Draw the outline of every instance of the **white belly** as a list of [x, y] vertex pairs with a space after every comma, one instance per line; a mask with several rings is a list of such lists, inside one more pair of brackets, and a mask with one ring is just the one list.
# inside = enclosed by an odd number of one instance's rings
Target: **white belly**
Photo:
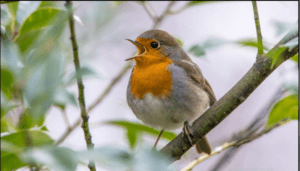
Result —
[[[207, 109], [208, 103], [203, 103], [196, 106], [189, 106], [189, 110], [181, 104], [180, 99], [177, 101], [171, 100], [167, 98], [166, 99], [154, 97], [151, 93], [147, 93], [143, 99], [136, 99], [132, 100], [132, 104], [130, 105], [135, 115], [146, 124], [157, 129], [172, 130], [183, 127], [183, 124], [185, 121], [192, 122], [196, 119]], [[197, 94], [200, 94], [204, 101], [208, 101], [208, 97], [206, 93], [201, 91]]]

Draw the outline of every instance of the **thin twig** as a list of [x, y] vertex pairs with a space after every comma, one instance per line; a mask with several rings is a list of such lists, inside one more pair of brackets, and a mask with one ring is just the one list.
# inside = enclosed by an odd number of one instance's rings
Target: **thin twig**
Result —
[[55, 142], [55, 146], [59, 145], [60, 144], [68, 137], [71, 132], [72, 132], [80, 125], [81, 121], [81, 117], [79, 117], [73, 125], [68, 128], [70, 129], [67, 129], [61, 137]]
[[231, 147], [238, 147], [250, 142], [273, 130], [279, 126], [281, 126], [291, 121], [292, 120], [287, 119], [283, 119], [283, 120], [272, 126], [270, 128], [266, 128], [258, 133], [253, 135], [249, 137], [245, 137], [245, 138], [239, 141], [237, 141], [227, 142], [220, 146], [216, 148], [215, 149], [210, 155], [206, 154], [205, 154], [194, 160], [184, 168], [180, 171], [190, 171], [197, 165], [207, 159]]
[[164, 11], [159, 18], [158, 17], [152, 28], [155, 29], [159, 26], [164, 18], [168, 15], [170, 10], [175, 3], [175, 1], [173, 1], [169, 2], [169, 3]]
[[[120, 80], [127, 72], [133, 65], [133, 61], [129, 61], [131, 62], [126, 63], [124, 67], [120, 70], [116, 77], [113, 78], [113, 79], [103, 92], [96, 100], [92, 105], [87, 108], [87, 113], [89, 114], [92, 109], [93, 109], [102, 102], [102, 101], [108, 94], [112, 89]], [[61, 135], [55, 143], [55, 145], [57, 145], [61, 144], [76, 127], [80, 125], [81, 121], [81, 118], [79, 117], [74, 124]], [[153, 27], [150, 29], [154, 29], [158, 27], [158, 24], [156, 23], [161, 22], [162, 22], [165, 16], [168, 15], [167, 13], [172, 5], [173, 4], [174, 6], [174, 3], [169, 3], [167, 7], [166, 6], [165, 14], [160, 17], [161, 18], [160, 21], [156, 20], [154, 23]]]
[[263, 53], [263, 47], [262, 38], [260, 24], [258, 12], [256, 1], [252, 1], [253, 8], [254, 14], [255, 23], [256, 27], [257, 36], [258, 48], [258, 56], [262, 55]]
[[[268, 117], [269, 111], [270, 111], [272, 106], [274, 105], [276, 101], [278, 101], [286, 91], [287, 90], [281, 87], [283, 86], [280, 86], [276, 93], [268, 104], [268, 105], [264, 107], [254, 120], [249, 125], [244, 131], [240, 131], [234, 138], [235, 141], [240, 141], [246, 138], [247, 137], [252, 136], [258, 130], [265, 125], [265, 119], [267, 115]], [[237, 153], [240, 148], [236, 147], [229, 149], [216, 164], [215, 164], [213, 169], [211, 170], [221, 170], [222, 167]]]
[[[68, 10], [69, 14], [69, 22], [73, 51], [74, 59], [74, 63], [76, 71], [76, 75], [78, 87], [79, 97], [78, 97], [80, 109], [81, 109], [81, 116], [83, 121], [82, 126], [83, 132], [84, 130], [85, 139], [88, 150], [92, 150], [94, 149], [94, 145], [92, 142], [92, 137], [90, 133], [89, 128], [88, 119], [89, 117], [86, 111], [85, 101], [84, 96], [84, 88], [81, 75], [80, 73], [81, 67], [80, 69], [80, 64], [78, 52], [78, 46], [76, 41], [74, 23], [73, 15], [72, 2], [70, 1], [66, 1], [66, 6]], [[94, 161], [89, 161], [89, 165], [88, 166], [91, 171], [95, 171], [96, 170]]]
[[70, 129], [70, 123], [67, 116], [65, 109], [61, 108], [59, 109], [61, 110], [64, 121], [67, 127], [67, 129]]
[[141, 4], [144, 8], [147, 13], [153, 21], [154, 22], [156, 22], [157, 18], [157, 15], [156, 15], [154, 10], [152, 8], [148, 3], [149, 2], [145, 1], [142, 3]]

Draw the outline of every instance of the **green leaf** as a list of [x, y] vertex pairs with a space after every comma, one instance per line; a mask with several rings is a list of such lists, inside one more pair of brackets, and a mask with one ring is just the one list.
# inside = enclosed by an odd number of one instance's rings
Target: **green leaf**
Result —
[[117, 168], [125, 168], [132, 164], [133, 164], [133, 158], [131, 154], [128, 151], [121, 148], [109, 146], [105, 147], [100, 147], [96, 148], [92, 151], [82, 151], [79, 156], [81, 160], [93, 160], [97, 162], [97, 164], [98, 164], [109, 167], [110, 169]]
[[6, 26], [9, 22], [11, 18], [11, 17], [7, 12], [5, 9], [1, 8], [1, 26], [4, 25], [2, 26]]
[[189, 7], [192, 6], [205, 4], [214, 2], [218, 2], [216, 1], [191, 1], [187, 3], [188, 8]]
[[180, 44], [181, 47], [183, 47], [183, 42], [179, 39], [175, 37], [176, 41]]
[[[26, 166], [26, 164], [20, 161], [20, 160], [16, 154], [10, 153], [6, 153], [1, 151], [1, 171], [10, 171], [15, 170], [22, 167]], [[2, 141], [1, 142], [2, 144]]]
[[230, 42], [222, 38], [216, 37], [211, 37], [207, 39], [203, 42], [202, 46], [204, 49], [215, 48], [219, 46], [223, 45], [227, 43], [228, 43]]
[[29, 150], [24, 153], [20, 154], [20, 158], [26, 163], [34, 163], [40, 165], [46, 165], [50, 167], [54, 170], [61, 171], [75, 171], [77, 164], [78, 161], [76, 152], [68, 148], [62, 147], [47, 147], [49, 148], [43, 147], [45, 148], [36, 148]]
[[107, 171], [108, 170], [134, 170], [141, 171], [139, 170], [146, 171], [167, 171], [165, 170], [172, 171], [168, 167], [170, 162], [160, 153], [152, 149], [148, 148], [140, 148], [131, 155], [127, 150], [122, 149], [118, 147], [106, 146], [108, 147], [102, 147], [96, 148], [92, 151], [84, 151], [78, 154], [81, 160], [93, 160], [97, 162], [97, 164], [108, 167]]
[[206, 54], [205, 50], [202, 46], [198, 45], [195, 45], [191, 47], [188, 51], [194, 55], [194, 56], [199, 57], [204, 56]]
[[[5, 117], [1, 117], [1, 133], [8, 132], [15, 132], [16, 130], [15, 126], [11, 123], [9, 119], [8, 119], [4, 116]], [[2, 108], [1, 109], [2, 111]]]
[[[138, 123], [129, 122], [127, 121], [118, 120], [114, 121], [111, 121], [105, 122], [106, 124], [113, 125], [125, 128], [128, 130], [130, 129], [135, 131], [138, 132], [146, 133], [150, 135], [158, 136], [160, 132], [160, 131], [154, 129], [145, 125]], [[171, 141], [172, 140], [176, 137], [176, 134], [171, 132], [165, 131], [164, 131], [161, 137], [162, 138], [166, 139]]]
[[1, 152], [7, 152], [17, 154], [21, 152], [22, 148], [19, 147], [13, 144], [8, 141], [4, 140], [1, 140]]
[[2, 91], [1, 92], [1, 120], [2, 118], [6, 113], [7, 112], [10, 105], [9, 104], [7, 99], [4, 95]]
[[129, 144], [131, 149], [135, 149], [134, 148], [137, 144], [137, 139], [138, 141], [137, 136], [138, 138], [137, 131], [133, 129], [127, 129], [127, 138], [129, 142]]
[[16, 18], [19, 24], [22, 25], [22, 24], [26, 18], [40, 6], [41, 2], [42, 1], [20, 1], [19, 4], [18, 12], [17, 13]]
[[9, 10], [11, 15], [14, 17], [16, 17], [17, 12], [18, 10], [19, 2], [9, 2], [11, 3], [7, 3], [7, 6]]
[[270, 113], [267, 124], [267, 126], [270, 126], [280, 121], [285, 118], [290, 117], [290, 119], [298, 120], [298, 94], [292, 94], [294, 95], [290, 95], [284, 98], [275, 104], [273, 108]]
[[281, 55], [284, 51], [285, 51], [286, 47], [280, 47], [278, 48], [273, 52], [271, 58], [272, 56], [272, 64], [270, 68], [273, 69], [276, 64], [277, 66], [277, 64], [282, 62], [284, 60], [280, 57]]
[[298, 54], [295, 55], [290, 59], [296, 62], [297, 64], [299, 59]]
[[[97, 73], [94, 69], [89, 66], [82, 66], [80, 69], [80, 70], [77, 74], [81, 75], [82, 79], [84, 77], [90, 76], [88, 77], [96, 76], [97, 74]], [[66, 81], [66, 85], [71, 85], [76, 82], [76, 71], [74, 71], [74, 72], [70, 74], [68, 81]]]
[[[171, 171], [175, 169], [173, 169], [168, 167], [170, 162], [163, 154], [159, 152], [149, 148], [147, 149], [141, 149], [134, 155], [135, 163], [133, 167], [134, 168], [133, 170], [153, 171], [167, 171], [165, 170]], [[148, 162], [145, 162], [146, 161]]]
[[[260, 48], [257, 42], [257, 40], [253, 39], [243, 39], [245, 40], [241, 40], [234, 42], [242, 46], [246, 46], [251, 47]], [[263, 49], [268, 51], [269, 50], [265, 45], [263, 48]], [[262, 43], [264, 44], [264, 42]]]
[[[27, 131], [26, 130], [28, 136], [30, 137], [31, 143], [34, 146], [53, 145], [54, 141], [50, 136], [43, 132], [39, 131]], [[25, 131], [21, 131], [19, 132], [13, 133], [3, 136], [1, 136], [1, 141], [4, 140], [9, 142], [21, 148], [25, 148], [26, 146], [25, 137], [24, 137], [26, 133], [25, 132]]]
[[121, 5], [123, 3], [127, 1], [113, 1], [112, 4], [113, 7], [117, 7]]
[[16, 46], [9, 41], [11, 40], [5, 39], [1, 39], [1, 68], [3, 65], [3, 63], [7, 63], [10, 69], [17, 74], [18, 73], [20, 69], [22, 64], [21, 63], [18, 57], [18, 50]]
[[42, 1], [39, 7], [39, 8], [52, 7], [56, 7], [56, 3], [58, 2], [52, 1]]
[[50, 53], [46, 55], [50, 55], [46, 59], [43, 64], [36, 66], [32, 72], [26, 84], [24, 94], [27, 101], [29, 105], [32, 116], [31, 117], [36, 124], [41, 122], [42, 119], [44, 119], [45, 112], [48, 110], [53, 101], [54, 96], [60, 84], [61, 80], [60, 76], [62, 72], [60, 67], [62, 63], [63, 57], [59, 50], [55, 49]]
[[38, 121], [40, 122], [35, 122], [32, 118], [32, 116], [29, 109], [25, 109], [25, 110], [22, 114], [19, 119], [18, 128], [18, 129], [23, 130], [27, 130], [34, 127], [38, 126], [39, 127], [43, 125], [45, 118], [44, 116], [43, 118]]
[[[31, 145], [35, 146], [52, 145], [53, 145], [54, 141], [46, 134], [42, 132], [38, 131], [26, 131], [28, 132], [20, 131], [22, 132], [18, 132], [2, 136], [1, 137], [1, 145], [4, 141], [7, 145], [9, 143], [9, 147], [7, 146], [6, 145], [5, 151], [2, 151], [2, 144], [1, 147], [1, 170], [13, 170], [17, 169], [26, 165], [25, 163], [21, 162], [16, 153], [16, 151], [22, 151], [26, 149], [26, 142], [25, 140], [27, 136], [30, 141]], [[9, 149], [9, 148], [10, 147], [14, 147], [13, 149]]]
[[68, 12], [59, 9], [53, 8], [41, 8], [43, 9], [39, 9], [34, 12], [26, 19], [21, 27], [19, 32], [15, 39], [17, 41], [20, 36], [30, 32], [39, 30], [48, 26], [55, 25], [56, 23], [52, 21], [56, 18], [54, 17], [61, 14], [59, 13], [66, 13]]
[[4, 68], [1, 68], [1, 88], [8, 87], [12, 85], [14, 81], [14, 77], [12, 73], [8, 70]]
[[8, 69], [1, 67], [1, 91], [3, 91], [5, 95], [9, 100], [11, 96], [11, 87], [14, 82], [14, 77], [12, 73]]
[[[39, 36], [42, 31], [43, 30], [37, 30], [37, 31], [26, 33], [28, 34], [20, 35], [16, 41], [17, 45], [18, 44], [20, 52], [23, 54], [28, 50], [31, 50], [31, 53], [35, 52], [36, 50], [34, 46], [31, 45], [37, 40]], [[27, 56], [27, 60], [32, 54], [28, 54], [30, 55], [25, 55], [23, 56]], [[25, 60], [24, 63], [26, 66], [26, 59], [23, 60]], [[31, 47], [33, 48], [30, 48]]]
[[75, 106], [79, 106], [78, 105], [75, 94], [68, 91], [65, 87], [61, 86], [60, 86], [55, 93], [54, 97], [53, 102], [54, 105], [62, 107], [63, 109], [65, 108], [67, 104], [71, 104]]
[[41, 131], [45, 131], [49, 132], [48, 128], [46, 126], [42, 126], [41, 129]]
[[276, 20], [274, 20], [273, 19], [272, 24], [275, 28], [276, 30], [276, 35], [278, 36], [284, 33], [290, 29], [293, 25], [292, 23], [284, 22]]

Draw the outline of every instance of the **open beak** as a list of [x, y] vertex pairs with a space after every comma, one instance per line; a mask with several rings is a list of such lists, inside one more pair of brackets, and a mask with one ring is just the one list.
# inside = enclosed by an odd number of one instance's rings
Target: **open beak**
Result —
[[145, 52], [145, 48], [140, 44], [136, 41], [134, 41], [130, 39], [124, 39], [130, 42], [136, 46], [138, 51], [137, 55], [137, 56], [134, 56], [125, 60], [126, 61], [132, 60], [133, 59], [139, 57], [138, 55], [140, 55]]

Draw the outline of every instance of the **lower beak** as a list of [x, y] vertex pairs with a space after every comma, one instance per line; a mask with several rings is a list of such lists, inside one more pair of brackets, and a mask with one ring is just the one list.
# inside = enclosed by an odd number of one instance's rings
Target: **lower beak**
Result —
[[127, 61], [137, 58], [139, 56], [136, 56], [132, 57], [124, 60]]

